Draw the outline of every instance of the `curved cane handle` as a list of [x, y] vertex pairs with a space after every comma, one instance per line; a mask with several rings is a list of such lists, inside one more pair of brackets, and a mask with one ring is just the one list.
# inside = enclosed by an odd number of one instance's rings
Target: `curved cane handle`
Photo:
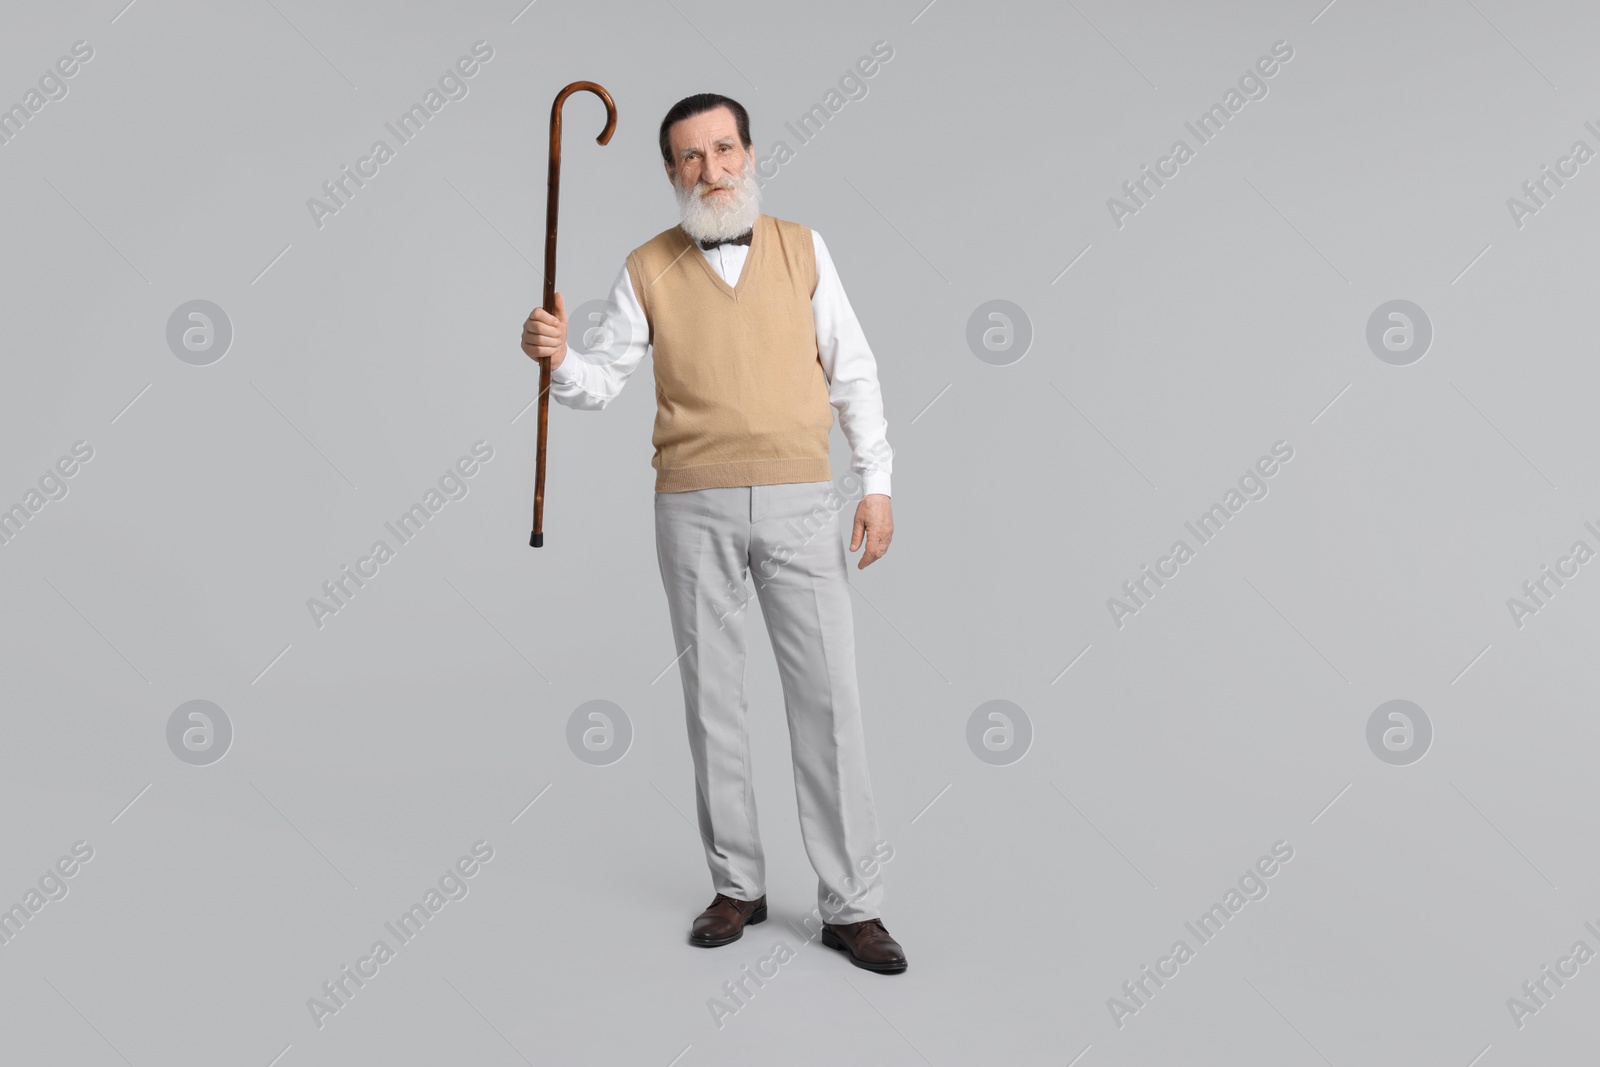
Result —
[[576, 81], [565, 86], [555, 98], [551, 109], [545, 264], [544, 309], [554, 315], [554, 304], [561, 139], [562, 108], [568, 96], [581, 91], [594, 92], [604, 103], [607, 110], [606, 125], [596, 139], [597, 144], [605, 146], [611, 138], [617, 125], [617, 109], [609, 93], [598, 84], [588, 81]]

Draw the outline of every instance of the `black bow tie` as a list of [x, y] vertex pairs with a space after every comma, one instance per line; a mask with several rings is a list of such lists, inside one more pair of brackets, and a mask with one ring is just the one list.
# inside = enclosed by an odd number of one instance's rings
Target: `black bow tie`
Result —
[[709, 250], [723, 244], [751, 245], [753, 230], [748, 230], [739, 236], [715, 241], [702, 241], [698, 242], [702, 249]]

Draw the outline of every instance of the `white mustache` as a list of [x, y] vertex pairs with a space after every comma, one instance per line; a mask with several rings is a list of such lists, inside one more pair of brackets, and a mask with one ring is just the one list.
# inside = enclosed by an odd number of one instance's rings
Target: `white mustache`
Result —
[[[698, 179], [693, 186], [678, 186], [677, 190], [683, 227], [687, 233], [698, 239], [718, 239], [732, 236], [753, 223], [759, 212], [759, 187], [749, 172], [741, 174], [727, 174], [714, 181]], [[711, 203], [710, 194], [719, 189], [726, 191], [729, 195]]]

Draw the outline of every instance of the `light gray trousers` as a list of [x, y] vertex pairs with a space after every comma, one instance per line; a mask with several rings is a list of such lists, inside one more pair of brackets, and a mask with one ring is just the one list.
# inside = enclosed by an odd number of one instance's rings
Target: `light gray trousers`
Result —
[[759, 837], [747, 731], [745, 679], [748, 578], [754, 582], [782, 681], [802, 836], [809, 859], [818, 876], [818, 907], [822, 920], [841, 924], [879, 916], [883, 885], [872, 851], [879, 838], [867, 764], [857, 682], [852, 609], [838, 515], [854, 501], [826, 481], [655, 493], [657, 555], [670, 612], [684, 694], [688, 738], [696, 775], [698, 822], [715, 891], [749, 901], [766, 893], [764, 854]]

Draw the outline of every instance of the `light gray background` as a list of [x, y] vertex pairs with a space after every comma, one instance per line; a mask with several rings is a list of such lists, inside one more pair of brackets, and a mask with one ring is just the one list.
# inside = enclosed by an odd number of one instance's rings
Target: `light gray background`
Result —
[[[0, 953], [6, 1064], [477, 1064], [1559, 1064], [1594, 1046], [1600, 963], [1591, 962], [1519, 1030], [1505, 1001], [1600, 923], [1592, 563], [1519, 630], [1505, 602], [1600, 520], [1593, 325], [1600, 162], [1590, 164], [1519, 230], [1505, 201], [1600, 121], [1593, 6], [1481, 0], [1152, 3], [809, 3], [780, 10], [704, 0], [436, 4], [79, 0], [9, 8], [0, 40], [0, 103], [9, 105], [80, 38], [95, 56], [0, 154], [5, 352], [0, 497], [7, 507], [80, 438], [95, 456], [0, 554], [5, 674], [0, 903], [12, 904], [78, 839], [96, 854]], [[783, 138], [797, 154], [765, 187], [763, 209], [823, 233], [878, 359], [894, 456], [894, 547], [852, 581], [871, 767], [884, 835], [893, 844], [884, 917], [912, 961], [906, 975], [878, 977], [795, 935], [815, 887], [798, 835], [779, 683], [762, 624], [750, 621], [750, 706], [774, 920], [715, 952], [685, 945], [686, 924], [710, 899], [651, 519], [649, 369], [599, 414], [552, 406], [545, 549], [529, 550], [536, 370], [515, 339], [540, 290], [549, 101], [578, 78], [605, 84], [621, 112], [612, 144], [596, 148], [603, 108], [586, 94], [567, 105], [559, 280], [569, 308], [603, 294], [628, 251], [677, 218], [654, 142], [661, 115], [681, 95], [715, 89], [748, 104], [761, 157]], [[319, 230], [304, 204], [479, 39], [495, 50], [469, 88]], [[480, 438], [495, 458], [321, 630], [305, 603]], [[305, 1005], [479, 838], [495, 858], [321, 1030]], [[1145, 208], [1118, 229], [1105, 204], [1280, 39], [1295, 57]], [[1105, 603], [1280, 439], [1295, 458], [1120, 630]], [[1121, 1029], [1106, 1004], [1279, 839], [1295, 859]], [[1392, 298], [1417, 302], [1436, 331], [1425, 359], [1391, 367], [1366, 346], [1367, 317]], [[192, 767], [167, 748], [167, 718], [193, 698], [225, 708], [235, 735], [222, 761]], [[1389, 699], [1415, 701], [1435, 728], [1425, 759], [1392, 767], [1367, 747], [1367, 718]], [[224, 359], [192, 367], [167, 348], [168, 315], [194, 298], [221, 305], [235, 333]], [[967, 318], [992, 298], [1024, 308], [1035, 338], [1021, 361], [993, 367], [967, 348]], [[632, 749], [608, 767], [580, 762], [564, 740], [572, 710], [599, 698], [625, 709]], [[988, 700], [1014, 701], [1034, 730], [1025, 759], [995, 767], [968, 749], [968, 717]], [[895, 54], [809, 145], [784, 130], [881, 39]], [[799, 953], [719, 1030], [706, 1004], [781, 939]]]

